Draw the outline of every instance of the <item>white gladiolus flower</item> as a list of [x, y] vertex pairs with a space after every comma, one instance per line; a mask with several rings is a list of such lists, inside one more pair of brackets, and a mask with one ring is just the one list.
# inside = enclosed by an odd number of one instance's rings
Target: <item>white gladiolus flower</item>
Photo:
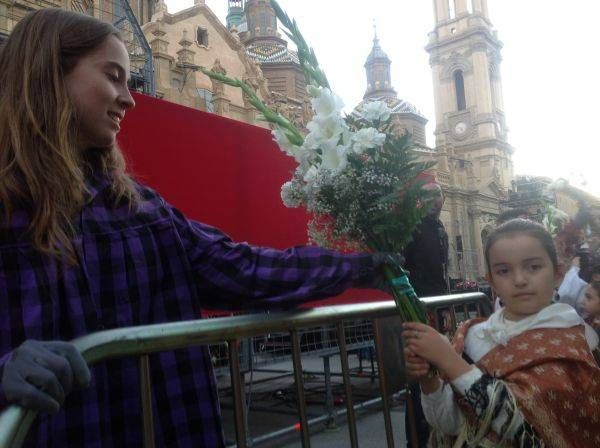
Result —
[[329, 89], [325, 88], [320, 88], [319, 95], [311, 100], [312, 106], [316, 116], [319, 117], [326, 117], [335, 116], [339, 118], [343, 107], [343, 102], [339, 96], [338, 96]]
[[348, 130], [347, 126], [344, 120], [338, 115], [335, 115], [323, 118], [315, 117], [306, 125], [310, 132], [308, 136], [310, 144], [316, 147], [322, 146], [322, 141], [327, 140], [336, 139], [336, 144], [342, 134]]
[[314, 85], [310, 84], [308, 85], [307, 86], [307, 92], [308, 96], [312, 98], [316, 98], [319, 96], [320, 92], [320, 88]]
[[377, 129], [373, 128], [363, 128], [355, 132], [352, 139], [353, 140], [353, 144], [352, 148], [355, 153], [360, 154], [365, 151], [364, 150], [382, 145], [386, 139], [386, 134], [380, 133]]
[[384, 122], [388, 120], [391, 114], [392, 110], [388, 107], [386, 103], [382, 101], [374, 101], [366, 104], [362, 110], [361, 113], [364, 118], [372, 122], [375, 121], [382, 121]]
[[284, 131], [279, 128], [275, 128], [277, 129], [272, 130], [272, 134], [276, 142], [281, 150], [288, 155], [295, 158], [298, 161], [300, 161], [300, 148], [297, 146], [291, 143], [288, 137]]
[[322, 167], [329, 170], [335, 174], [339, 173], [346, 167], [347, 163], [346, 148], [343, 146], [335, 146], [331, 145], [327, 147], [322, 147]]

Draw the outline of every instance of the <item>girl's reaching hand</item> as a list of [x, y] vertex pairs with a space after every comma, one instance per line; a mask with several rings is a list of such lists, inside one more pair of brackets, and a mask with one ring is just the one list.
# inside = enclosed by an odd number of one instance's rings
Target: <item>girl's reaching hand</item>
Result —
[[439, 367], [450, 354], [456, 354], [450, 345], [447, 339], [430, 326], [424, 324], [423, 323], [403, 323], [403, 336], [405, 340], [405, 345], [411, 352], [429, 362]]
[[430, 326], [419, 323], [410, 322], [403, 324], [403, 336], [405, 340], [405, 346], [407, 350], [417, 356], [422, 358], [440, 369], [445, 375], [451, 379], [455, 378], [470, 370], [473, 367], [467, 363], [456, 352], [452, 347], [447, 339]]
[[430, 369], [430, 364], [424, 359], [414, 354], [407, 346], [404, 350], [405, 360], [405, 367], [407, 375], [412, 379], [419, 380], [427, 376]]

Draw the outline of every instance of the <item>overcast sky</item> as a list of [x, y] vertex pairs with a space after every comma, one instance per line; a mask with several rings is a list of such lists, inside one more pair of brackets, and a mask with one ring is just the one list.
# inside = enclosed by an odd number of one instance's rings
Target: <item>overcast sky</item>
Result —
[[[573, 185], [585, 188], [600, 197], [600, 144], [595, 132], [600, 125], [597, 109], [600, 105], [600, 86], [598, 68], [599, 42], [597, 21], [600, 16], [600, 2], [592, 0], [488, 0], [491, 20], [504, 44], [502, 70], [504, 98], [510, 142], [515, 149], [515, 173], [567, 178]], [[392, 61], [392, 82], [400, 98], [410, 101], [428, 118], [428, 144], [433, 146], [434, 114], [431, 73], [425, 48], [428, 33], [434, 28], [432, 0], [280, 0], [280, 5], [296, 20], [308, 43], [314, 48], [334, 90], [342, 97], [348, 111], [359, 103], [366, 88], [366, 78], [363, 65], [372, 47], [374, 21], [381, 45]], [[227, 11], [227, 0], [206, 0], [206, 4], [224, 21]], [[190, 7], [194, 0], [166, 0], [170, 12]]]

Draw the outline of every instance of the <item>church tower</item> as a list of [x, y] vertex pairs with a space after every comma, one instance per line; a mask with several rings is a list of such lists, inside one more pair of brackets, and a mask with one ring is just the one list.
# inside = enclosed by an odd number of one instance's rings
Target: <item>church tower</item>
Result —
[[434, 0], [435, 30], [429, 34], [429, 42], [426, 48], [430, 55], [430, 63], [432, 68], [436, 119], [436, 147], [438, 151], [466, 161], [472, 166], [477, 189], [483, 190], [488, 187], [505, 192], [510, 188], [513, 175], [512, 147], [508, 144], [500, 74], [501, 52], [502, 44], [492, 26], [488, 13], [487, 0]]
[[392, 86], [391, 75], [391, 61], [381, 47], [376, 33], [375, 35], [372, 49], [364, 65], [367, 77], [367, 89], [363, 99], [371, 98], [375, 96], [389, 96], [396, 97], [396, 93]]
[[367, 88], [362, 101], [355, 107], [355, 113], [360, 113], [370, 102], [379, 101], [385, 102], [391, 110], [392, 120], [397, 132], [401, 134], [407, 133], [411, 135], [415, 144], [420, 147], [426, 147], [425, 127], [428, 121], [415, 106], [407, 101], [398, 98], [396, 91], [393, 87], [391, 75], [391, 61], [380, 45], [379, 40], [375, 31], [372, 49], [364, 65], [367, 79]]
[[241, 32], [240, 26], [243, 22], [244, 18], [244, 0], [228, 0], [228, 13], [226, 17], [226, 22], [228, 29], [234, 28]]

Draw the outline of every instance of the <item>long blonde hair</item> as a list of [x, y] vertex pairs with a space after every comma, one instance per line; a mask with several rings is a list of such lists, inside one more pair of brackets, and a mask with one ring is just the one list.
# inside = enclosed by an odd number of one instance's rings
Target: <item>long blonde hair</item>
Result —
[[27, 232], [34, 248], [44, 253], [55, 254], [65, 253], [70, 260], [76, 261], [70, 241], [73, 231], [71, 221], [86, 201], [86, 176], [99, 172], [111, 179], [111, 187], [115, 204], [125, 200], [132, 204], [136, 204], [137, 196], [133, 180], [126, 174], [124, 157], [117, 146], [100, 151], [81, 151], [77, 144], [79, 127], [77, 114], [67, 94], [64, 79], [80, 58], [95, 49], [110, 36], [119, 36], [118, 30], [111, 25], [90, 17], [57, 9], [45, 9], [31, 13], [19, 22], [0, 49], [0, 202], [8, 224], [12, 213], [18, 206], [25, 206], [32, 217]]

